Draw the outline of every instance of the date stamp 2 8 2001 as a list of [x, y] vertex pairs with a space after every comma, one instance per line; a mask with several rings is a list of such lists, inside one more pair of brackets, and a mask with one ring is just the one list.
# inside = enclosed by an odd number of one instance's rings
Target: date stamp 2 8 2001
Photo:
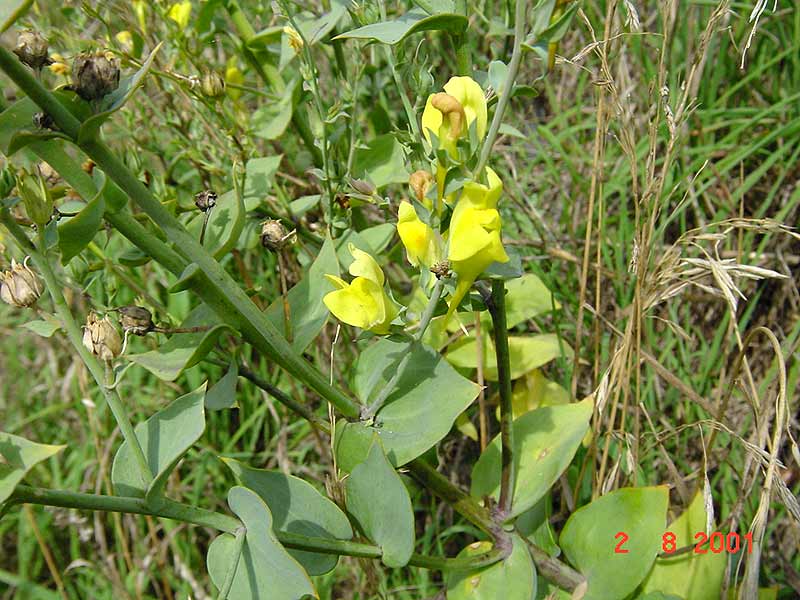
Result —
[[[715, 554], [726, 552], [732, 554], [739, 552], [742, 547], [742, 538], [737, 532], [731, 532], [725, 535], [721, 532], [714, 532], [709, 536], [702, 531], [695, 534], [694, 538], [696, 542], [693, 552], [697, 554], [707, 554], [709, 550]], [[668, 531], [663, 534], [661, 548], [663, 554], [672, 554], [678, 551], [676, 534]], [[631, 538], [624, 532], [620, 531], [613, 538], [618, 541], [613, 552], [617, 554], [626, 554], [630, 551], [623, 546]], [[752, 531], [743, 536], [747, 553], [752, 553], [753, 538]]]

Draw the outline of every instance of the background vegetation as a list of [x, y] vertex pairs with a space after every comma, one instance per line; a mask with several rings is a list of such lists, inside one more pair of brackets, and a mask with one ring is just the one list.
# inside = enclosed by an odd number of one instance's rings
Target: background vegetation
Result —
[[[626, 485], [670, 484], [673, 505], [688, 506], [694, 490], [705, 490], [719, 523], [744, 531], [760, 519], [766, 527], [758, 581], [776, 598], [800, 595], [799, 453], [787, 433], [797, 426], [800, 242], [795, 232], [800, 197], [800, 11], [794, 2], [641, 1], [585, 0], [558, 46], [554, 67], [546, 74], [546, 53], [525, 53], [519, 80], [533, 92], [513, 98], [491, 162], [504, 181], [504, 243], [517, 249], [526, 272], [538, 274], [561, 307], [517, 325], [516, 334], [553, 332], [574, 350], [545, 365], [542, 372], [578, 399], [591, 395], [601, 407], [592, 419], [592, 433], [553, 493], [550, 523], [559, 531], [568, 515], [597, 495]], [[296, 53], [284, 28], [287, 5], [240, 0], [243, 18], [275, 51], [275, 72], [258, 73], [240, 43], [242, 26], [221, 1], [194, 2], [188, 25], [170, 17], [171, 2], [38, 2], [22, 23], [41, 32], [65, 59], [87, 48], [111, 48], [130, 69], [143, 60], [142, 50], [163, 42], [144, 87], [105, 130], [106, 139], [157, 197], [180, 212], [193, 210], [193, 196], [203, 188], [230, 189], [233, 174], [253, 157], [282, 157], [264, 166], [267, 194], [250, 205], [243, 233], [224, 263], [262, 308], [279, 299], [281, 289], [298, 281], [313, 251], [326, 214], [312, 198], [332, 184], [337, 191], [328, 216], [360, 230], [393, 220], [399, 200], [408, 195], [403, 163], [386, 165], [385, 203], [357, 205], [370, 152], [364, 145], [389, 132], [414, 147], [401, 92], [417, 117], [428, 95], [461, 70], [452, 35], [437, 31], [419, 33], [390, 48], [357, 40], [331, 41], [334, 31]], [[0, 520], [0, 598], [206, 598], [214, 593], [204, 567], [210, 532], [161, 519], [27, 506]], [[41, 337], [23, 326], [32, 316], [6, 306], [0, 307], [0, 430], [69, 447], [69, 452], [36, 468], [32, 479], [48, 486], [101, 493], [109, 490], [110, 462], [121, 439], [81, 362], [63, 336]], [[168, 484], [185, 502], [223, 510], [232, 477], [214, 455], [223, 454], [260, 467], [279, 468], [326, 486], [336, 495], [328, 439], [244, 380], [237, 389], [238, 410], [209, 413], [206, 433], [191, 454], [192, 470], [178, 469]], [[139, 302], [174, 327], [194, 308], [189, 293], [169, 294], [165, 270], [142, 260], [115, 235], [101, 238], [67, 267], [69, 302], [82, 315], [95, 303], [110, 307]], [[412, 567], [386, 571], [367, 559], [345, 558], [317, 583], [321, 598], [426, 598], [441, 593], [442, 581], [437, 573]], [[135, 366], [127, 371], [119, 389], [135, 421], [145, 419], [169, 400], [223, 374], [237, 344], [225, 338], [211, 357], [168, 383]], [[511, 46], [506, 3], [468, 0], [467, 62], [477, 78], [495, 59], [509, 62]], [[442, 502], [410, 483], [417, 516], [418, 551], [456, 553], [475, 531]], [[337, 380], [345, 381], [356, 352], [352, 332], [331, 321], [306, 354]], [[440, 471], [465, 488], [481, 446], [463, 421], [439, 449]], [[254, 351], [241, 357], [252, 373], [328, 417], [321, 402]], [[260, 223], [269, 216], [295, 223], [300, 241], [279, 257], [259, 245]], [[355, 24], [408, 11], [410, 4], [357, 2], [345, 6]], [[381, 252], [395, 290], [411, 290], [396, 236]], [[221, 73], [227, 80], [226, 97], [214, 100], [201, 90], [207, 72]], [[764, 501], [764, 455], [781, 460], [780, 479]], [[295, 17], [330, 13], [331, 4], [311, 2], [287, 6]], [[741, 579], [747, 555], [729, 558], [729, 587]], [[488, 436], [498, 432], [491, 386], [486, 396]], [[156, 338], [130, 340], [132, 353], [156, 347]], [[14, 101], [15, 88], [0, 77], [4, 106]], [[779, 412], [788, 411], [789, 423], [772, 444]], [[325, 134], [331, 142], [324, 158], [310, 141]], [[478, 406], [467, 413], [475, 431], [481, 429]], [[54, 85], [67, 78], [46, 69], [42, 77]], [[745, 336], [762, 325], [775, 335]], [[13, 47], [13, 29], [0, 40]]]

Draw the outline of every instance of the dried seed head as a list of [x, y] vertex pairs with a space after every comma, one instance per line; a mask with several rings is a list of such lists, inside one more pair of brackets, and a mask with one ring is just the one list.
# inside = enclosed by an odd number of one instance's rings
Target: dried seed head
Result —
[[433, 265], [429, 270], [439, 279], [449, 276], [450, 270], [450, 265], [449, 261], [442, 261]]
[[422, 203], [426, 195], [434, 180], [433, 175], [425, 170], [418, 170], [411, 174], [409, 178], [409, 184], [413, 191], [417, 200]]
[[195, 195], [195, 204], [197, 208], [203, 212], [207, 212], [215, 206], [218, 198], [216, 192], [209, 190], [203, 190]]
[[40, 70], [45, 66], [51, 64], [52, 62], [48, 55], [48, 44], [46, 39], [37, 32], [28, 30], [23, 31], [19, 34], [14, 52], [21, 62], [35, 70]]
[[73, 88], [80, 97], [88, 101], [99, 100], [119, 87], [120, 73], [118, 60], [109, 53], [83, 53], [74, 58], [72, 69], [73, 77]]
[[296, 238], [294, 229], [289, 233], [280, 221], [271, 219], [264, 222], [262, 226], [261, 237], [261, 242], [264, 247], [274, 251], [279, 250], [290, 244], [294, 243]]
[[21, 264], [12, 259], [10, 270], [0, 272], [0, 296], [4, 302], [19, 308], [26, 308], [32, 306], [42, 294], [43, 289], [36, 275], [25, 263]]
[[96, 313], [90, 312], [84, 327], [83, 342], [84, 346], [96, 356], [102, 360], [109, 361], [117, 357], [121, 353], [122, 347], [122, 340], [117, 330], [107, 316], [101, 319]]
[[207, 71], [204, 75], [201, 82], [201, 90], [204, 95], [211, 98], [218, 98], [224, 96], [226, 88], [225, 80], [215, 71]]
[[123, 331], [131, 333], [135, 335], [142, 336], [153, 330], [155, 326], [152, 320], [152, 315], [149, 310], [138, 306], [132, 305], [119, 308], [120, 318], [120, 323]]
[[33, 119], [34, 126], [39, 129], [58, 130], [52, 117], [48, 113], [42, 112], [38, 112], [34, 114]]

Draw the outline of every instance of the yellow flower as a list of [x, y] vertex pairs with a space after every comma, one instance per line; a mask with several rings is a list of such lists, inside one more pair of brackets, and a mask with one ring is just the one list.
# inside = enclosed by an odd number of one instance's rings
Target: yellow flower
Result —
[[406, 201], [402, 201], [399, 207], [397, 229], [402, 242], [406, 250], [408, 261], [414, 266], [422, 265], [429, 267], [437, 262], [439, 252], [436, 235], [431, 227], [419, 219], [415, 209], [412, 204]]
[[244, 76], [241, 70], [239, 69], [236, 57], [231, 57], [227, 62], [225, 74], [225, 81], [227, 88], [227, 94], [230, 96], [232, 100], [237, 100], [241, 95], [241, 90], [236, 87], [244, 85]]
[[287, 35], [287, 41], [289, 46], [296, 54], [300, 54], [302, 50], [304, 44], [303, 39], [300, 35], [297, 30], [292, 27], [287, 25], [283, 28], [283, 32]]
[[126, 52], [130, 52], [133, 47], [133, 40], [131, 32], [126, 30], [124, 30], [119, 32], [114, 36], [117, 41]]
[[189, 0], [176, 3], [171, 6], [168, 13], [168, 17], [176, 23], [182, 29], [188, 27], [192, 6]]
[[452, 271], [456, 273], [458, 279], [448, 312], [448, 318], [452, 314], [477, 277], [494, 262], [505, 262], [509, 260], [501, 241], [501, 219], [496, 207], [502, 191], [502, 182], [493, 170], [486, 167], [488, 186], [473, 181], [465, 184], [458, 202], [451, 218], [448, 236], [449, 240], [448, 257]]
[[64, 60], [63, 56], [57, 53], [52, 53], [50, 57], [53, 62], [48, 67], [51, 72], [57, 75], [67, 75], [70, 71], [70, 67], [66, 61]]
[[481, 139], [485, 135], [487, 122], [487, 106], [483, 91], [478, 83], [469, 77], [452, 77], [444, 87], [444, 93], [437, 93], [429, 96], [422, 116], [422, 124], [423, 134], [428, 142], [431, 143], [431, 132], [438, 138], [440, 146], [446, 149], [453, 158], [457, 157], [456, 141], [467, 134], [474, 121], [478, 138]]
[[384, 274], [372, 256], [356, 247], [351, 243], [348, 248], [355, 261], [349, 266], [349, 273], [355, 278], [349, 284], [337, 276], [326, 274], [325, 277], [338, 289], [325, 295], [323, 301], [326, 307], [342, 322], [380, 334], [387, 333], [391, 322], [398, 314], [398, 306], [389, 298], [384, 289]]

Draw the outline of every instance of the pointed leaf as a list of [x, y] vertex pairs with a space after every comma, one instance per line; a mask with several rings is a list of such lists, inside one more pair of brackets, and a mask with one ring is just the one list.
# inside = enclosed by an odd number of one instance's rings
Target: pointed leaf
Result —
[[[258, 494], [270, 509], [274, 519], [273, 530], [298, 534], [312, 537], [347, 540], [352, 538], [353, 533], [348, 519], [338, 506], [318, 492], [312, 485], [299, 478], [291, 476], [275, 470], [265, 470], [252, 468], [233, 459], [222, 458], [223, 462], [232, 470], [241, 484]], [[288, 551], [311, 575], [320, 575], [332, 570], [338, 562], [338, 556], [295, 550]]]
[[355, 518], [364, 534], [372, 541], [381, 547], [383, 552], [382, 561], [387, 567], [401, 567], [407, 564], [413, 552], [415, 539], [413, 510], [408, 492], [404, 484], [387, 459], [379, 441], [377, 435], [373, 435], [372, 445], [365, 461], [356, 466], [346, 481], [346, 503], [348, 511]]
[[[573, 513], [565, 525], [560, 538], [560, 545], [567, 558], [588, 579], [588, 588], [583, 600], [621, 600], [634, 591], [648, 573], [661, 547], [669, 496], [667, 486], [637, 488], [621, 488], [597, 499]], [[627, 553], [614, 552], [622, 538], [615, 538], [621, 531], [627, 538], [622, 547]]]
[[240, 518], [246, 529], [245, 540], [239, 558], [233, 534], [225, 533], [216, 538], [209, 548], [207, 558], [208, 571], [215, 586], [220, 589], [233, 561], [237, 561], [228, 600], [247, 600], [258, 599], [281, 600], [299, 600], [307, 595], [318, 597], [312, 582], [301, 566], [278, 541], [273, 531], [273, 523], [271, 511], [257, 493], [240, 486], [235, 486], [228, 493], [228, 503], [232, 511]]
[[128, 358], [147, 369], [162, 380], [173, 381], [185, 370], [201, 361], [213, 348], [222, 332], [231, 329], [225, 324], [214, 324], [216, 317], [206, 305], [202, 305], [190, 313], [186, 320], [181, 324], [181, 328], [189, 328], [207, 326], [207, 330], [191, 333], [174, 333], [167, 342], [155, 350], [139, 354], [129, 355]]
[[[323, 275], [330, 274], [338, 276], [340, 272], [333, 241], [327, 237], [318, 255], [301, 281], [289, 290], [288, 295], [290, 317], [291, 345], [297, 352], [302, 353], [321, 331], [327, 320], [329, 311], [322, 301], [323, 296], [333, 290], [333, 286]], [[279, 296], [269, 307], [266, 312], [267, 317], [280, 332], [285, 331], [285, 320], [283, 298]]]
[[204, 406], [205, 384], [196, 390], [178, 398], [168, 406], [135, 427], [135, 434], [141, 445], [154, 478], [149, 488], [145, 489], [140, 477], [140, 472], [132, 451], [127, 442], [123, 442], [116, 454], [112, 468], [112, 482], [117, 495], [153, 498], [161, 495], [168, 477], [180, 459], [201, 436], [205, 428], [205, 417]]
[[140, 85], [142, 85], [155, 57], [163, 42], [160, 42], [153, 50], [136, 73], [131, 77], [121, 80], [117, 89], [105, 96], [101, 101], [100, 111], [84, 121], [78, 132], [78, 143], [80, 144], [95, 138], [103, 123], [111, 117], [113, 113], [122, 108], [133, 95]]
[[[531, 508], [541, 499], [570, 463], [588, 429], [593, 407], [592, 400], [587, 398], [581, 402], [540, 408], [525, 414], [513, 422], [514, 442], [514, 453], [516, 464], [516, 481], [513, 498], [513, 507], [509, 519]], [[501, 465], [501, 444], [499, 434], [484, 451], [473, 468], [471, 494], [478, 499], [487, 496], [499, 497]]]
[[205, 396], [204, 404], [207, 410], [213, 411], [237, 407], [236, 390], [238, 378], [238, 364], [233, 359], [225, 375], [210, 388]]
[[15, 488], [35, 465], [63, 450], [67, 446], [61, 445], [52, 445], [36, 443], [8, 433], [0, 432], [0, 506], [12, 494]]
[[58, 243], [61, 254], [61, 261], [64, 266], [82, 251], [94, 238], [101, 226], [105, 209], [104, 191], [105, 185], [101, 183], [100, 189], [95, 196], [76, 216], [65, 219], [58, 224]]
[[54, 317], [45, 313], [44, 315], [44, 320], [35, 320], [24, 324], [23, 327], [33, 332], [42, 337], [48, 338], [61, 328], [60, 322]]
[[439, 353], [422, 344], [411, 344], [382, 338], [359, 355], [354, 383], [355, 394], [364, 405], [370, 405], [398, 369], [402, 358], [407, 357], [402, 373], [375, 419], [375, 429], [392, 464], [400, 466], [423, 454], [447, 435], [458, 417], [476, 398], [480, 390], [479, 386], [460, 375]]
[[[501, 598], [505, 600], [530, 600], [536, 597], [537, 584], [535, 567], [525, 543], [517, 534], [511, 534], [512, 551], [506, 559], [481, 569], [466, 571], [451, 571], [447, 573], [447, 600], [495, 600]], [[459, 557], [475, 556], [486, 552], [491, 549], [491, 542], [476, 542], [466, 547], [459, 553]]]
[[[727, 559], [727, 554], [708, 551], [704, 554], [698, 554], [693, 551], [673, 557], [657, 558], [653, 567], [646, 579], [642, 588], [642, 594], [656, 591], [694, 600], [716, 600], [720, 595]], [[688, 508], [677, 519], [667, 526], [665, 533], [670, 532], [675, 535], [676, 548], [695, 545], [698, 540], [694, 537], [697, 533], [706, 531], [706, 512], [702, 493], [698, 492]], [[747, 543], [741, 538], [740, 544]]]
[[373, 40], [385, 44], [395, 45], [414, 33], [431, 30], [444, 30], [456, 33], [461, 33], [466, 30], [468, 23], [466, 16], [457, 14], [438, 14], [429, 16], [422, 10], [413, 9], [404, 15], [394, 20], [381, 22], [368, 25], [343, 33], [333, 38], [334, 40], [350, 38]]

